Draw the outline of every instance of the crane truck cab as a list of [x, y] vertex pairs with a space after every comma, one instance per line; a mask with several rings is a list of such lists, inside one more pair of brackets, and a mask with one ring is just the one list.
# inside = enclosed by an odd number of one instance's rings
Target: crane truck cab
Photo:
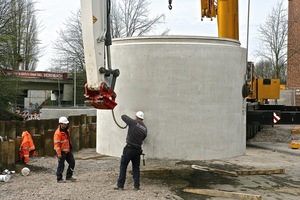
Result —
[[269, 100], [271, 99], [276, 100], [280, 98], [280, 79], [273, 79], [257, 78], [254, 74], [254, 63], [250, 61], [247, 64], [245, 83], [243, 86], [243, 92], [242, 90], [243, 96], [247, 102], [255, 102], [268, 104]]

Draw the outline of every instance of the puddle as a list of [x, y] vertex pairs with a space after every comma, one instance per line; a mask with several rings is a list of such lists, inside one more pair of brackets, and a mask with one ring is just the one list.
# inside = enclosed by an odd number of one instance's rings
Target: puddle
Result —
[[151, 179], [157, 179], [167, 184], [171, 189], [173, 191], [179, 196], [184, 199], [194, 200], [205, 200], [211, 198], [203, 195], [199, 195], [183, 192], [183, 188], [195, 188], [208, 189], [212, 189], [214, 185], [224, 185], [228, 184], [233, 186], [238, 185], [238, 181], [234, 178], [226, 176], [223, 176], [219, 174], [215, 174], [210, 172], [190, 169], [183, 169], [181, 170], [172, 170], [172, 172], [168, 174], [164, 174], [154, 175], [149, 174], [143, 177]]

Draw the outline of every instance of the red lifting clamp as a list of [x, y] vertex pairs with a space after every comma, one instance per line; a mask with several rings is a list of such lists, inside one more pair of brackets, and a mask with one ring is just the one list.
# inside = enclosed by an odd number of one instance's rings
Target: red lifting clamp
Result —
[[114, 107], [118, 104], [115, 102], [116, 94], [111, 88], [109, 88], [105, 82], [102, 82], [100, 85], [99, 90], [89, 90], [87, 82], [85, 85], [85, 97], [90, 99], [92, 100], [89, 100], [85, 101], [86, 104], [91, 105], [96, 108], [99, 109], [114, 109]]

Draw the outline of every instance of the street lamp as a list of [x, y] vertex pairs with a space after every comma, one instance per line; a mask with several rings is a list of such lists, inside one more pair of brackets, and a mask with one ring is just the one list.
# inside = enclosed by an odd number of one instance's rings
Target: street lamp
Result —
[[76, 85], [77, 83], [76, 82], [77, 68], [76, 64], [75, 63], [74, 76], [74, 107], [76, 107]]

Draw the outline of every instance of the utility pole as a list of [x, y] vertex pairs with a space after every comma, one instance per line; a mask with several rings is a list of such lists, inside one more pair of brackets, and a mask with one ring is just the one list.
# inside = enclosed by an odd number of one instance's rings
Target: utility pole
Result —
[[58, 79], [58, 107], [62, 106], [61, 105], [60, 102], [61, 104], [60, 99], [60, 87], [59, 76]]
[[77, 70], [77, 66], [75, 64], [74, 75], [74, 107], [76, 107], [76, 83], [77, 85], [76, 80]]

